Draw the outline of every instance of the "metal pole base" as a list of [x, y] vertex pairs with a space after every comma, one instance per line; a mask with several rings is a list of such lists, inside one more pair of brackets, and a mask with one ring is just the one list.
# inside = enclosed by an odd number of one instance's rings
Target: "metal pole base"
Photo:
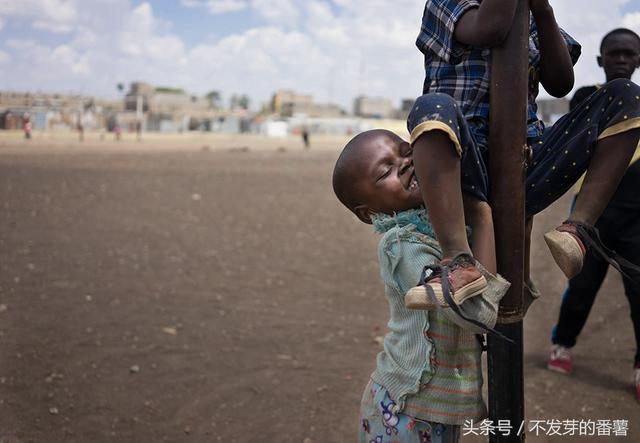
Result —
[[[510, 435], [497, 432], [489, 437], [490, 443], [524, 443], [526, 426], [524, 422], [524, 404], [522, 400], [524, 396], [523, 373], [523, 321], [516, 323], [497, 325], [495, 329], [514, 341], [513, 345], [498, 338], [488, 336], [488, 379], [494, 381], [488, 387], [489, 401], [491, 405], [489, 418], [496, 427], [500, 420], [507, 420], [512, 429]], [[511, 395], [505, 395], [505, 390], [509, 390]]]

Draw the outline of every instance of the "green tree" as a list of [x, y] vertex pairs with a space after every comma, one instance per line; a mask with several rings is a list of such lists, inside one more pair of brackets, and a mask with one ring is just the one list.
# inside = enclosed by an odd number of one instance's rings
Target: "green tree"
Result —
[[238, 102], [239, 107], [246, 110], [249, 109], [250, 104], [250, 100], [248, 96], [243, 94], [239, 97]]
[[168, 93], [175, 94], [186, 95], [186, 92], [181, 88], [172, 87], [160, 86], [162, 87], [157, 87], [155, 88], [155, 92], [162, 93]]
[[233, 109], [248, 109], [250, 105], [250, 100], [248, 96], [244, 94], [240, 95], [233, 94], [231, 97], [230, 102], [230, 108]]
[[221, 102], [221, 95], [219, 91], [215, 90], [212, 90], [206, 94], [206, 97], [208, 101], [211, 108], [216, 109], [220, 108]]

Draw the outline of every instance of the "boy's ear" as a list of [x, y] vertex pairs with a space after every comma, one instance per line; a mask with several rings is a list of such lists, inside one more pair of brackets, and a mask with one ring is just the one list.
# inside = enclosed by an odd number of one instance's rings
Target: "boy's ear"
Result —
[[597, 57], [597, 62], [599, 67], [603, 67], [602, 57], [603, 56], [599, 55]]
[[371, 217], [372, 212], [368, 206], [366, 205], [359, 205], [354, 208], [354, 212], [361, 221], [368, 224], [372, 224]]

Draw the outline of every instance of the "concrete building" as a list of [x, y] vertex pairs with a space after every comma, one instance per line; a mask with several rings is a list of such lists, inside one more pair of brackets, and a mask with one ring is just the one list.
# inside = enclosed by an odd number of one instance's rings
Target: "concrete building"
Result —
[[272, 112], [283, 117], [289, 117], [295, 114], [298, 109], [309, 107], [313, 104], [313, 97], [310, 95], [296, 93], [295, 91], [289, 90], [278, 90], [273, 94], [271, 102], [271, 112]]
[[547, 125], [551, 125], [557, 121], [561, 117], [569, 111], [569, 100], [565, 98], [561, 98], [559, 99], [556, 98], [552, 99], [547, 99], [537, 100], [538, 110], [538, 117]]
[[163, 132], [178, 132], [192, 130], [212, 130], [220, 119], [223, 112], [213, 107], [212, 99], [191, 95], [179, 88], [158, 87], [142, 82], [133, 82], [124, 99], [125, 111], [117, 116], [118, 125], [134, 131], [138, 120], [142, 121], [143, 130]]
[[389, 99], [381, 97], [376, 97], [358, 96], [354, 101], [354, 114], [357, 116], [367, 118], [389, 118], [393, 116], [394, 112], [393, 105]]
[[21, 129], [24, 114], [28, 113], [34, 130], [69, 130], [76, 129], [81, 122], [85, 129], [105, 127], [105, 113], [122, 109], [122, 104], [79, 95], [9, 92], [0, 92], [0, 129]]
[[400, 108], [396, 111], [395, 115], [397, 119], [404, 120], [406, 120], [415, 102], [415, 99], [402, 99], [401, 101]]
[[279, 90], [273, 94], [271, 102], [270, 111], [282, 118], [298, 117], [296, 116], [315, 118], [335, 118], [345, 116], [346, 112], [337, 105], [328, 103], [315, 103], [312, 95], [300, 94], [290, 90]]
[[337, 105], [331, 104], [320, 104], [316, 103], [302, 104], [296, 104], [290, 103], [283, 107], [282, 113], [280, 115], [283, 117], [290, 117], [301, 116], [323, 118], [331, 118], [340, 117], [346, 115], [345, 111]]
[[130, 89], [125, 96], [125, 111], [138, 111], [138, 107], [140, 106], [140, 111], [145, 112], [149, 111], [149, 103], [155, 92], [155, 88], [150, 84], [143, 82], [131, 82]]

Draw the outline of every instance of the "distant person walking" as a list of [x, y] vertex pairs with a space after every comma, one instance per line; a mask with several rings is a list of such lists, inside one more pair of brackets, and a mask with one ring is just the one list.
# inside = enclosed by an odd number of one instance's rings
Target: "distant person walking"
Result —
[[305, 149], [309, 149], [310, 147], [309, 132], [307, 127], [303, 127], [302, 132], [302, 137]]
[[77, 128], [79, 137], [79, 141], [82, 142], [84, 141], [84, 127], [82, 119], [82, 116], [79, 116], [78, 119], [77, 124]]
[[[563, 297], [557, 325], [553, 328], [552, 339], [553, 345], [548, 360], [548, 369], [569, 375], [574, 369], [570, 350], [576, 343], [578, 337], [588, 317], [598, 291], [606, 275], [609, 263], [592, 252], [587, 252], [581, 272], [570, 280]], [[617, 190], [595, 226], [599, 229], [603, 242], [622, 256], [635, 263], [640, 263], [640, 160], [640, 148], [639, 146]], [[597, 57], [598, 65], [604, 69], [607, 82], [617, 79], [630, 79], [635, 70], [640, 66], [640, 37], [634, 32], [628, 29], [618, 28], [606, 34], [601, 43], [600, 50], [601, 55]], [[636, 352], [634, 362], [634, 380], [637, 400], [640, 401], [640, 282], [636, 274], [632, 280], [623, 276], [623, 283], [630, 307], [636, 342]], [[570, 103], [571, 110], [601, 88], [600, 84], [579, 88]]]
[[32, 125], [29, 113], [25, 113], [23, 116], [23, 128], [25, 139], [31, 139], [32, 135]]

